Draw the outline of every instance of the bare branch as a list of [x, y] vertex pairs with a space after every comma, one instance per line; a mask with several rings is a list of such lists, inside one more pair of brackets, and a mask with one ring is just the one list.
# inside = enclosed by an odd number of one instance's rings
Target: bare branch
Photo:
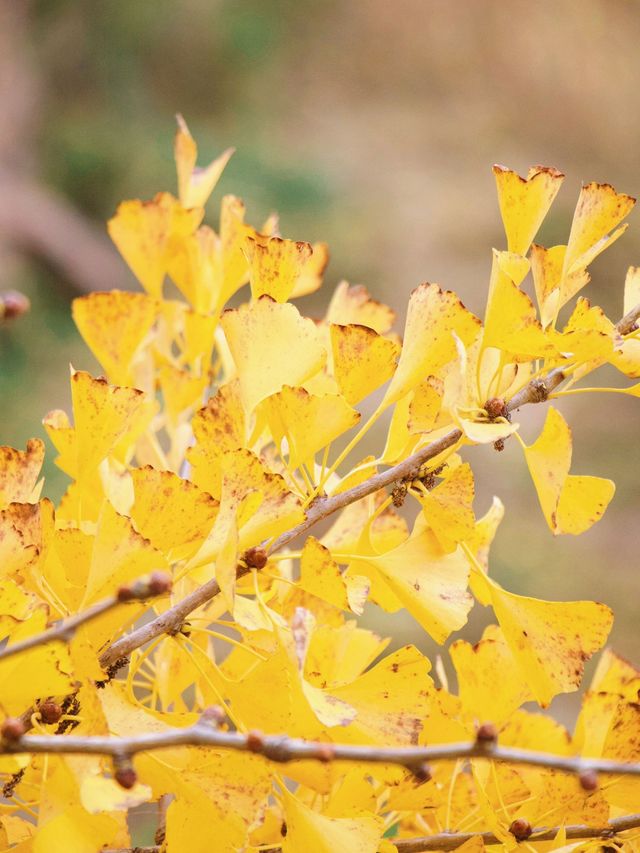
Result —
[[[565, 830], [567, 840], [580, 839], [613, 839], [617, 834], [640, 826], [640, 814], [633, 814], [610, 820], [605, 826], [599, 827], [583, 825], [576, 825], [533, 828], [532, 835], [527, 839], [527, 843], [544, 842], [554, 840], [560, 830]], [[501, 840], [491, 832], [481, 833], [443, 833], [419, 838], [403, 839], [391, 839], [399, 853], [423, 853], [423, 851], [443, 851], [454, 850], [473, 838], [481, 838], [486, 845], [501, 844]], [[278, 853], [275, 849], [269, 853]]]
[[482, 741], [424, 746], [377, 747], [369, 745], [338, 744], [290, 738], [285, 735], [267, 735], [254, 731], [246, 734], [235, 731], [223, 731], [204, 718], [192, 726], [136, 735], [132, 737], [25, 735], [12, 740], [5, 739], [0, 745], [0, 754], [30, 753], [69, 754], [98, 754], [118, 757], [135, 755], [136, 753], [185, 745], [229, 749], [263, 755], [268, 760], [279, 763], [303, 760], [364, 762], [369, 763], [389, 763], [415, 770], [435, 761], [450, 761], [467, 758], [481, 757], [497, 761], [547, 768], [575, 774], [590, 772], [632, 776], [640, 776], [640, 763], [627, 763], [604, 759], [563, 756], [508, 747]]
[[628, 334], [636, 329], [636, 324], [640, 316], [640, 303], [635, 306], [616, 324], [616, 328], [619, 334], [624, 335]]
[[38, 646], [47, 644], [54, 641], [69, 642], [79, 627], [93, 620], [112, 609], [126, 602], [134, 600], [141, 601], [151, 597], [169, 593], [171, 586], [171, 580], [168, 574], [160, 572], [154, 572], [149, 579], [139, 579], [128, 585], [121, 587], [116, 594], [107, 598], [88, 609], [71, 617], [44, 631], [27, 638], [13, 645], [7, 646], [0, 651], [0, 661]]

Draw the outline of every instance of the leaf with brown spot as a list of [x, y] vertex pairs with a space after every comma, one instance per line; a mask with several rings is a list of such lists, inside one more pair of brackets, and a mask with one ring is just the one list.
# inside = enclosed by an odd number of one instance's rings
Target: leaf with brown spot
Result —
[[6, 446], [0, 446], [0, 509], [13, 502], [29, 502], [33, 499], [35, 489], [44, 459], [44, 443], [39, 439], [33, 439], [27, 441], [26, 450], [22, 451]]

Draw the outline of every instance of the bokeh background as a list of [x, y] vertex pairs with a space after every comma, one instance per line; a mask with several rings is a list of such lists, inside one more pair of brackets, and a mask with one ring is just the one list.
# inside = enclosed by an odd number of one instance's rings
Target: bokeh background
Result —
[[[136, 286], [107, 240], [104, 223], [120, 200], [175, 188], [172, 154], [175, 111], [182, 111], [199, 143], [202, 162], [231, 144], [238, 147], [219, 189], [245, 198], [252, 223], [278, 209], [284, 237], [329, 241], [332, 255], [324, 290], [302, 306], [319, 315], [331, 289], [342, 277], [363, 284], [398, 310], [400, 328], [409, 291], [425, 279], [457, 291], [472, 310], [482, 311], [493, 247], [505, 247], [490, 166], [496, 161], [522, 171], [539, 162], [565, 171], [566, 182], [538, 241], [548, 245], [565, 241], [581, 181], [606, 181], [631, 195], [640, 195], [640, 5], [634, 0], [467, 0], [364, 0], [180, 0], [80, 2], [76, 0], [3, 0], [0, 7], [0, 288], [18, 287], [31, 297], [32, 312], [0, 333], [0, 442], [20, 446], [30, 435], [44, 435], [39, 422], [48, 409], [68, 406], [68, 364], [93, 370], [95, 366], [70, 322], [70, 299], [85, 290]], [[494, 493], [503, 498], [508, 510], [493, 551], [492, 573], [514, 591], [549, 598], [593, 598], [610, 604], [618, 615], [611, 643], [638, 663], [638, 401], [586, 394], [560, 404], [575, 429], [574, 471], [612, 477], [619, 490], [604, 519], [583, 537], [553, 539], [544, 522], [520, 452], [513, 441], [500, 456], [487, 447], [472, 450], [478, 485], [477, 513], [482, 515]], [[627, 265], [640, 263], [640, 221], [636, 211], [627, 234], [593, 264], [588, 295], [616, 319], [621, 313], [622, 284]], [[414, 623], [406, 617], [377, 623], [381, 631], [393, 631], [399, 643], [417, 639]], [[545, 412], [531, 407], [522, 411], [523, 435], [528, 442], [540, 427]], [[57, 498], [65, 487], [49, 455], [46, 493]], [[479, 606], [466, 635], [477, 640], [484, 617]], [[213, 225], [221, 192], [217, 191], [208, 216]]]

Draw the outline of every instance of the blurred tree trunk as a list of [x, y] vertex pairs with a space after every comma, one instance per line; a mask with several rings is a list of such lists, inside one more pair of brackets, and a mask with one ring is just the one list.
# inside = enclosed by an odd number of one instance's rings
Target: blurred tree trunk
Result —
[[37, 257], [53, 268], [68, 284], [81, 291], [130, 287], [131, 281], [122, 262], [105, 234], [68, 202], [44, 186], [38, 177], [38, 155], [36, 143], [44, 85], [32, 58], [30, 0], [0, 0], [0, 101], [2, 112], [0, 127], [0, 288], [7, 289], [20, 274], [26, 256]]

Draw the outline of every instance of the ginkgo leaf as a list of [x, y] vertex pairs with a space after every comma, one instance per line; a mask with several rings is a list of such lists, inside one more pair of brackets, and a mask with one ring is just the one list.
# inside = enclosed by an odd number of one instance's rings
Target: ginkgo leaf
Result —
[[28, 502], [32, 499], [44, 459], [44, 443], [39, 439], [31, 439], [27, 442], [25, 452], [6, 446], [0, 447], [0, 509], [12, 502]]
[[497, 584], [490, 582], [492, 606], [508, 644], [536, 700], [545, 708], [558, 693], [575, 691], [579, 686], [586, 661], [604, 645], [612, 625], [613, 617], [611, 610], [603, 604], [587, 601], [565, 602], [552, 602], [516, 595], [500, 588]]
[[526, 179], [503, 166], [495, 165], [492, 170], [496, 179], [501, 214], [508, 242], [508, 251], [522, 255], [526, 254], [531, 243], [555, 198], [564, 178], [563, 174], [555, 169], [542, 166], [531, 167]]
[[586, 269], [578, 267], [570, 274], [563, 274], [567, 245], [558, 245], [547, 249], [533, 244], [531, 251], [531, 265], [534, 284], [540, 312], [540, 318], [544, 328], [555, 321], [561, 307], [590, 282], [590, 277]]
[[113, 591], [123, 584], [155, 570], [167, 570], [167, 564], [161, 553], [152, 546], [150, 542], [137, 532], [129, 519], [120, 515], [113, 510], [109, 503], [104, 503], [99, 519], [91, 554], [91, 561], [85, 583], [84, 606]]
[[469, 567], [465, 557], [459, 548], [448, 554], [441, 548], [433, 531], [428, 528], [417, 525], [412, 534], [403, 544], [393, 550], [378, 556], [364, 556], [362, 565], [371, 564], [379, 571], [385, 582], [402, 604], [437, 642], [443, 643], [452, 632], [462, 627], [467, 622], [467, 615], [473, 604], [473, 600], [467, 590]]
[[283, 788], [282, 794], [287, 832], [282, 841], [282, 853], [297, 853], [304, 849], [318, 853], [335, 853], [340, 850], [346, 853], [376, 853], [384, 828], [383, 820], [373, 815], [364, 814], [356, 817], [328, 817], [310, 808]]
[[[40, 697], [47, 696], [65, 695], [74, 689], [73, 669], [68, 647], [60, 641], [37, 646], [0, 662], [0, 708], [4, 716], [19, 716]], [[12, 644], [42, 632], [47, 626], [46, 608], [40, 607], [14, 624], [10, 640]]]
[[154, 299], [144, 294], [114, 290], [103, 293], [93, 293], [75, 299], [72, 304], [72, 311], [74, 320], [85, 341], [104, 369], [111, 382], [122, 385], [133, 384], [132, 362], [137, 351], [154, 323], [157, 312], [157, 305]]
[[245, 244], [244, 251], [249, 262], [249, 278], [253, 297], [256, 299], [266, 294], [277, 302], [285, 302], [291, 295], [301, 274], [312, 255], [313, 250], [309, 243], [291, 241], [276, 237], [260, 240], [249, 237]]
[[[489, 550], [504, 515], [504, 506], [499, 498], [494, 495], [490, 509], [476, 523], [472, 535], [466, 539], [465, 544], [471, 551], [486, 575], [488, 571], [489, 557]], [[470, 587], [477, 600], [486, 607], [490, 602], [490, 597], [487, 593], [486, 585], [481, 581], [476, 583], [476, 572], [470, 576]]]
[[160, 367], [158, 371], [159, 382], [167, 414], [174, 423], [178, 422], [182, 414], [191, 412], [194, 407], [201, 404], [209, 383], [209, 377], [207, 372], [200, 376], [194, 374], [188, 370], [180, 369], [168, 363]]
[[226, 149], [223, 153], [206, 167], [197, 167], [197, 146], [182, 115], [178, 114], [177, 119], [178, 127], [175, 138], [174, 149], [178, 181], [179, 198], [182, 205], [186, 208], [199, 208], [205, 205], [235, 149], [231, 148]]
[[455, 468], [439, 485], [429, 492], [422, 492], [418, 498], [422, 506], [424, 514], [440, 546], [448, 553], [454, 550], [458, 544], [473, 534], [475, 521], [472, 505], [474, 497], [474, 480], [472, 470], [467, 462]]
[[389, 639], [383, 639], [371, 631], [358, 627], [354, 619], [340, 626], [324, 625], [317, 627], [311, 638], [305, 661], [305, 676], [310, 683], [316, 686], [330, 688], [352, 682], [366, 670], [385, 649], [389, 643]]
[[419, 735], [427, 721], [434, 692], [433, 682], [428, 674], [431, 667], [429, 660], [416, 648], [408, 645], [387, 656], [353, 682], [329, 690], [330, 694], [356, 709], [355, 717], [348, 726], [332, 731], [333, 738], [341, 742], [393, 745], [417, 744]]
[[344, 610], [351, 610], [361, 616], [369, 590], [369, 583], [366, 578], [342, 574], [336, 562], [332, 559], [330, 551], [313, 537], [309, 537], [306, 541], [302, 553], [300, 565], [300, 586], [308, 592]]
[[628, 268], [625, 279], [624, 288], [623, 313], [625, 316], [640, 303], [640, 267], [632, 266]]
[[635, 199], [625, 194], [617, 193], [611, 185], [591, 182], [581, 188], [573, 219], [563, 267], [563, 277], [570, 275], [578, 269], [583, 269], [591, 263], [597, 255], [624, 233], [627, 226], [615, 228], [629, 213], [635, 204]]
[[311, 394], [303, 388], [293, 388], [285, 385], [280, 391], [264, 400], [262, 408], [269, 423], [271, 433], [277, 445], [281, 445], [283, 438], [287, 440], [290, 467], [295, 468], [302, 463], [310, 462], [316, 453], [355, 425], [360, 418], [359, 412], [352, 408], [341, 395], [326, 394], [321, 396]]
[[529, 297], [518, 286], [530, 267], [526, 259], [493, 250], [493, 260], [490, 287], [484, 323], [483, 345], [487, 347], [495, 347], [509, 354], [511, 361], [525, 362], [554, 350], [553, 346], [547, 338], [538, 320], [535, 308]]
[[221, 323], [237, 369], [243, 403], [247, 412], [252, 412], [257, 404], [271, 395], [280, 391], [284, 385], [298, 386], [321, 369], [326, 359], [326, 352], [322, 345], [320, 336], [312, 321], [302, 317], [293, 305], [277, 303], [266, 295], [256, 301], [224, 312]]
[[506, 641], [500, 628], [496, 626], [487, 626], [479, 643], [472, 645], [460, 639], [450, 646], [450, 655], [457, 674], [459, 693], [465, 711], [476, 719], [493, 721], [498, 726], [523, 704], [533, 698], [529, 686]]
[[409, 405], [409, 418], [407, 424], [408, 431], [413, 434], [431, 431], [435, 426], [437, 418], [441, 408], [444, 391], [444, 383], [435, 376], [429, 376], [419, 384], [412, 395]]
[[312, 254], [303, 265], [298, 275], [290, 298], [295, 298], [313, 293], [321, 287], [323, 274], [329, 261], [329, 251], [326, 243], [319, 242], [312, 244]]
[[215, 395], [209, 398], [206, 405], [197, 411], [191, 422], [195, 443], [186, 453], [191, 466], [191, 479], [199, 486], [217, 497], [221, 494], [223, 458], [226, 451], [238, 449], [244, 445], [246, 438], [245, 416], [237, 382], [219, 386]]
[[191, 562], [192, 567], [205, 566], [216, 557], [227, 537], [229, 525], [236, 516], [242, 504], [250, 495], [252, 499], [244, 504], [246, 517], [236, 519], [239, 526], [239, 542], [241, 550], [256, 545], [269, 536], [276, 536], [299, 523], [305, 518], [299, 497], [289, 490], [282, 476], [268, 470], [251, 451], [244, 449], [228, 450], [222, 458], [220, 504], [219, 514], [213, 529]]
[[330, 324], [347, 325], [355, 324], [370, 327], [379, 334], [386, 334], [391, 328], [395, 320], [395, 312], [388, 306], [373, 299], [363, 284], [350, 286], [347, 281], [341, 281], [337, 287], [330, 302], [325, 321]]
[[194, 232], [202, 220], [204, 210], [197, 208], [186, 210], [170, 193], [160, 193], [151, 201], [145, 203], [137, 200], [127, 201], [120, 204], [115, 215], [108, 223], [109, 234], [132, 271], [144, 288], [151, 296], [160, 297], [165, 276], [175, 244], [182, 238]]
[[209, 533], [217, 516], [219, 504], [214, 498], [193, 484], [168, 471], [158, 471], [147, 465], [131, 470], [135, 500], [129, 512], [137, 530], [171, 561], [191, 557]]
[[86, 475], [93, 471], [132, 427], [135, 419], [143, 414], [146, 399], [143, 393], [135, 389], [109, 385], [105, 380], [92, 378], [87, 372], [75, 371], [70, 378], [75, 428], [75, 443], [78, 475]]
[[578, 535], [591, 527], [603, 514], [615, 491], [615, 485], [609, 480], [597, 477], [568, 475], [572, 452], [571, 431], [561, 414], [551, 406], [548, 411], [543, 430], [535, 443], [525, 448], [525, 455], [544, 515], [550, 528], [555, 534], [568, 533]]
[[209, 226], [201, 226], [191, 235], [185, 237], [169, 258], [167, 270], [168, 274], [196, 311], [207, 313], [220, 309], [223, 272], [223, 260], [218, 236]]
[[334, 375], [341, 392], [349, 404], [354, 405], [366, 397], [373, 391], [390, 379], [395, 370], [397, 357], [401, 347], [393, 341], [380, 335], [371, 328], [358, 324], [342, 325], [330, 324], [330, 330]]
[[438, 376], [443, 367], [456, 358], [457, 352], [455, 336], [468, 346], [478, 334], [480, 324], [477, 318], [467, 310], [457, 296], [451, 292], [441, 290], [436, 284], [422, 284], [412, 292], [408, 306], [402, 350], [397, 368], [385, 395], [383, 406], [389, 406], [415, 388], [421, 380], [430, 375]]

